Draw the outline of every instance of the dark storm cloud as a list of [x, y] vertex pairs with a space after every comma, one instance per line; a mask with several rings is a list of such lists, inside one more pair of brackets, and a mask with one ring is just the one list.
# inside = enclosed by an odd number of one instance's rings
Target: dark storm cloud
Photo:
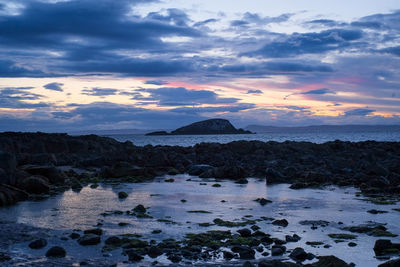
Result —
[[396, 46], [394, 47], [390, 47], [383, 49], [379, 50], [380, 52], [392, 54], [398, 56], [400, 56], [400, 46]]
[[108, 88], [101, 88], [96, 87], [88, 89], [83, 89], [81, 93], [82, 94], [92, 96], [105, 96], [116, 95], [119, 90], [118, 89]]
[[247, 94], [262, 94], [264, 93], [260, 90], [249, 90], [248, 89]]
[[317, 95], [330, 94], [334, 94], [334, 92], [329, 89], [325, 88], [320, 88], [322, 89], [316, 89], [303, 92], [302, 92], [298, 94], [309, 95], [313, 94]]
[[214, 70], [218, 70], [223, 72], [240, 73], [251, 75], [269, 74], [297, 72], [332, 72], [333, 70], [331, 66], [327, 64], [323, 64], [316, 62], [308, 62], [282, 61], [271, 61], [267, 62], [242, 64], [225, 65], [221, 67], [215, 66], [210, 67], [210, 71]]
[[369, 115], [377, 110], [369, 109], [358, 108], [356, 109], [349, 110], [345, 112], [345, 116], [365, 116]]
[[168, 81], [160, 80], [148, 80], [144, 82], [146, 83], [144, 84], [159, 85], [165, 85], [170, 83]]
[[173, 112], [191, 114], [211, 113], [226, 112], [234, 113], [245, 110], [252, 109], [256, 107], [255, 104], [243, 103], [239, 103], [241, 104], [228, 106], [210, 107], [187, 107], [177, 108], [170, 110]]
[[363, 36], [363, 32], [360, 30], [330, 29], [317, 33], [318, 32], [306, 33], [294, 33], [279, 41], [274, 41], [265, 45], [260, 49], [255, 51], [244, 53], [241, 55], [250, 56], [257, 56], [278, 58], [295, 56], [305, 54], [315, 54], [322, 53], [333, 50], [340, 50], [349, 46], [355, 41], [360, 40]]
[[[19, 66], [15, 63], [9, 60], [0, 60], [0, 77], [42, 77], [44, 74], [40, 71], [35, 71]], [[0, 23], [1, 25], [1, 20]]]
[[147, 97], [142, 95], [138, 96], [134, 96], [132, 99], [136, 100], [147, 101], [157, 101], [158, 105], [163, 106], [178, 106], [208, 104], [230, 104], [235, 103], [241, 99], [235, 98], [225, 98], [221, 97], [213, 91], [205, 90], [190, 90], [183, 87], [162, 87], [164, 88], [152, 89], [148, 89], [136, 90], [139, 91], [146, 92], [151, 95]]
[[63, 91], [62, 86], [65, 84], [61, 83], [53, 82], [54, 83], [50, 83], [43, 86], [46, 89], [56, 91], [62, 92]]

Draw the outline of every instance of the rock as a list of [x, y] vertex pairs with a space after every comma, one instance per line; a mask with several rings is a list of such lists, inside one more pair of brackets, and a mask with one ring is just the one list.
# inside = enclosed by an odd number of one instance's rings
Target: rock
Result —
[[103, 232], [103, 230], [99, 228], [95, 228], [91, 229], [88, 229], [84, 231], [84, 234], [92, 234], [96, 235], [101, 236]]
[[80, 234], [76, 233], [72, 233], [68, 236], [72, 239], [78, 239], [80, 236]]
[[256, 266], [251, 263], [251, 262], [247, 261], [243, 263], [242, 267], [253, 267]]
[[168, 258], [171, 262], [176, 263], [180, 262], [182, 259], [182, 257], [178, 255], [174, 254], [170, 255], [169, 254]]
[[353, 247], [357, 246], [357, 243], [353, 242], [349, 242], [348, 245], [349, 247]]
[[0, 253], [0, 262], [8, 261], [12, 259], [12, 258], [7, 255], [6, 255], [2, 253]]
[[85, 235], [81, 237], [78, 239], [78, 243], [83, 246], [92, 245], [96, 245], [100, 243], [101, 241], [100, 237], [99, 235], [91, 234], [85, 234]]
[[128, 194], [127, 193], [122, 191], [123, 192], [119, 192], [118, 194], [118, 198], [120, 199], [124, 199], [128, 197]]
[[120, 244], [121, 244], [121, 239], [117, 236], [112, 236], [110, 237], [105, 240], [105, 244], [107, 245], [111, 245], [116, 246]]
[[285, 237], [286, 242], [297, 242], [302, 238], [296, 234], [291, 235], [293, 236], [287, 235]]
[[175, 182], [176, 181], [172, 178], [168, 178], [170, 179], [165, 179], [164, 182], [171, 183]]
[[271, 223], [274, 225], [282, 226], [283, 227], [287, 227], [289, 223], [288, 222], [286, 219], [277, 219], [279, 220], [275, 220]]
[[250, 230], [246, 228], [242, 228], [244, 229], [240, 229], [236, 231], [243, 237], [250, 237], [252, 235], [251, 230]]
[[80, 183], [78, 179], [74, 178], [70, 178], [70, 184], [72, 189], [75, 190], [76, 190], [80, 191], [83, 187], [81, 183]]
[[300, 261], [301, 262], [307, 259], [308, 255], [304, 250], [304, 249], [300, 247], [297, 247], [290, 253], [289, 257], [296, 261]]
[[21, 184], [21, 188], [27, 192], [29, 193], [36, 194], [44, 194], [48, 193], [50, 189], [45, 177], [37, 175], [33, 175], [23, 180]]
[[231, 253], [233, 252], [227, 251], [223, 251], [223, 255], [224, 259], [230, 260], [234, 258], [235, 254]]
[[47, 241], [45, 239], [41, 238], [31, 242], [28, 246], [32, 249], [40, 249], [46, 246], [47, 246]]
[[191, 165], [187, 172], [189, 175], [198, 176], [205, 172], [209, 171], [210, 169], [212, 172], [213, 168], [213, 167], [209, 165], [205, 164], [200, 164], [198, 165]]
[[162, 250], [159, 248], [155, 246], [151, 246], [148, 251], [147, 254], [152, 258], [156, 258], [161, 255], [163, 254]]
[[59, 246], [53, 246], [53, 247], [49, 249], [46, 253], [46, 257], [62, 258], [66, 256], [66, 250], [63, 248]]
[[344, 261], [334, 256], [330, 255], [331, 256], [319, 256], [318, 258], [318, 262], [316, 262], [310, 265], [312, 267], [348, 267], [352, 266], [348, 264]]
[[65, 176], [63, 173], [53, 166], [47, 166], [29, 165], [25, 165], [21, 167], [22, 170], [32, 175], [37, 175], [46, 177], [46, 180], [52, 184], [64, 184], [65, 180]]
[[146, 208], [142, 205], [140, 204], [136, 206], [133, 210], [135, 212], [140, 213], [144, 213], [146, 212]]
[[126, 253], [128, 256], [129, 261], [136, 262], [140, 261], [144, 259], [145, 258], [140, 255], [135, 252], [137, 251], [132, 250], [128, 250], [127, 252], [126, 250]]
[[275, 183], [284, 182], [285, 180], [285, 176], [283, 174], [276, 170], [272, 168], [267, 168], [266, 171], [266, 183]]
[[10, 153], [0, 151], [0, 169], [4, 170], [4, 172], [8, 174], [12, 173], [16, 169], [17, 163], [14, 155]]
[[248, 184], [248, 180], [246, 178], [242, 178], [236, 181], [234, 182], [237, 184]]
[[265, 206], [267, 204], [272, 203], [272, 201], [270, 200], [268, 200], [264, 198], [257, 198], [255, 201], [260, 203], [260, 205]]
[[394, 252], [393, 251], [397, 250], [398, 253], [400, 249], [400, 243], [392, 243], [391, 240], [385, 239], [378, 239], [380, 240], [376, 240], [374, 247], [374, 251], [377, 256], [381, 256], [386, 254], [390, 254]]
[[284, 246], [278, 245], [274, 245], [273, 247], [272, 245], [271, 251], [271, 255], [273, 256], [277, 256], [281, 255], [286, 252], [286, 247]]
[[109, 176], [107, 177], [117, 178], [141, 176], [145, 175], [145, 169], [127, 162], [119, 162], [115, 164], [102, 175], [105, 176]]
[[377, 266], [380, 267], [399, 267], [400, 265], [400, 258], [398, 259], [396, 259], [388, 261]]
[[252, 249], [248, 247], [241, 247], [241, 250], [239, 252], [240, 259], [255, 259], [255, 251]]

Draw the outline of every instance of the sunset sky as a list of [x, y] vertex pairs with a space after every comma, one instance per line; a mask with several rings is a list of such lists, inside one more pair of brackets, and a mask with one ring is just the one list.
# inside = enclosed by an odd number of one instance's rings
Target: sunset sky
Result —
[[237, 128], [252, 124], [282, 126], [299, 126], [331, 124], [400, 124], [400, 0], [342, 0], [332, 1], [310, 0], [251, 0], [243, 1], [221, 0], [177, 0], [173, 1], [125, 0], [12, 0], [0, 2], [0, 131], [43, 131], [54, 132], [109, 129], [170, 129], [207, 118], [228, 118]]

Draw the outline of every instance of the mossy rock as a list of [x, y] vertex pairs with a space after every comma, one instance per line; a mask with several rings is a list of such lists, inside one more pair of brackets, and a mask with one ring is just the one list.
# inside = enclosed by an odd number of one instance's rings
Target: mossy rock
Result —
[[356, 235], [341, 233], [337, 233], [339, 234], [331, 233], [333, 234], [328, 234], [329, 237], [333, 239], [337, 239], [341, 240], [346, 239], [346, 240], [349, 239], [354, 239], [358, 237]]

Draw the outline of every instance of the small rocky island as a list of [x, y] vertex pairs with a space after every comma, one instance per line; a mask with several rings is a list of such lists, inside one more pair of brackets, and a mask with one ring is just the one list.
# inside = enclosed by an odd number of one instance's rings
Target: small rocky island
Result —
[[149, 136], [154, 135], [202, 135], [225, 134], [252, 134], [252, 132], [246, 130], [240, 129], [236, 129], [228, 120], [222, 119], [210, 119], [205, 121], [196, 122], [186, 126], [181, 127], [169, 133], [165, 131], [160, 131], [152, 132], [145, 135]]

